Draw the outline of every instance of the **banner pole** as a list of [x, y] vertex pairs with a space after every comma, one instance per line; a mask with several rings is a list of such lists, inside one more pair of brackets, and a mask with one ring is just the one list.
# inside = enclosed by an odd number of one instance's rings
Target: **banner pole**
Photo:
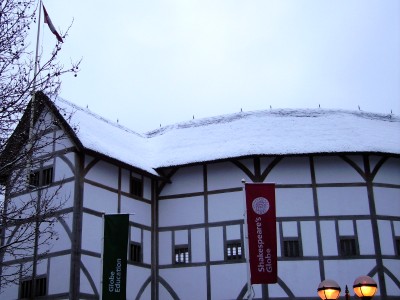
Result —
[[101, 249], [101, 257], [100, 276], [100, 291], [99, 296], [100, 296], [99, 300], [102, 300], [103, 296], [103, 267], [104, 249], [104, 238], [105, 220], [105, 212], [102, 212], [102, 230]]
[[249, 240], [248, 233], [247, 214], [246, 197], [245, 190], [245, 186], [246, 182], [245, 179], [242, 179], [243, 189], [242, 187], [243, 193], [244, 213], [244, 238], [245, 236], [244, 242], [244, 246], [246, 262], [247, 276], [247, 281], [248, 299], [251, 300], [253, 299], [253, 295], [251, 283], [250, 267], [249, 254]]

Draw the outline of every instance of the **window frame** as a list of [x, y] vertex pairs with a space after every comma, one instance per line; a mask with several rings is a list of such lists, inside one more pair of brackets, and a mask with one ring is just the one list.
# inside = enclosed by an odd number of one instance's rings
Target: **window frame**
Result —
[[[175, 265], [185, 265], [190, 263], [191, 261], [190, 249], [188, 244], [184, 244], [186, 245], [175, 245], [174, 250], [174, 254], [173, 256], [174, 260], [173, 260]], [[183, 255], [183, 259], [181, 259], [182, 257], [182, 253]]]
[[[244, 259], [244, 252], [243, 245], [241, 240], [227, 240], [225, 244], [225, 260], [228, 261], [243, 261]], [[236, 252], [234, 255], [233, 252]], [[231, 250], [231, 254], [229, 253]]]
[[[136, 263], [140, 264], [143, 263], [143, 257], [142, 244], [137, 242], [130, 242], [129, 247], [129, 262]], [[136, 248], [135, 251], [133, 251], [133, 248]], [[134, 256], [131, 254], [136, 253]], [[140, 252], [137, 252], [138, 251]], [[135, 258], [137, 259], [134, 259]]]
[[[19, 292], [18, 299], [30, 299], [33, 280], [35, 281], [35, 292], [34, 297], [36, 298], [34, 299], [43, 297], [48, 295], [48, 285], [47, 276], [38, 276], [33, 279], [29, 278], [21, 279], [19, 286]], [[24, 287], [24, 284], [28, 284], [28, 287]], [[37, 289], [38, 286], [41, 286], [40, 290]]]
[[51, 185], [54, 181], [54, 167], [52, 164], [51, 166], [47, 166], [31, 171], [29, 175], [29, 187], [34, 188], [38, 188], [45, 187]]
[[301, 243], [300, 238], [296, 237], [291, 237], [293, 238], [284, 238], [282, 242], [282, 257], [289, 258], [299, 258], [303, 256]]
[[129, 194], [137, 197], [143, 198], [144, 190], [144, 185], [143, 178], [139, 178], [131, 174], [129, 184]]
[[[339, 241], [338, 248], [339, 256], [345, 258], [354, 257], [359, 255], [359, 250], [358, 241], [356, 236], [341, 236], [339, 237]], [[353, 243], [352, 244], [349, 248], [349, 244], [344, 244], [349, 242]], [[351, 251], [348, 250], [350, 249]]]

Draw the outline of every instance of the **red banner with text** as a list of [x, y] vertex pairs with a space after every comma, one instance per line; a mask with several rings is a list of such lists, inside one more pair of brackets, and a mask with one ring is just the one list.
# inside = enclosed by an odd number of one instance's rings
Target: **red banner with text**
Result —
[[245, 183], [246, 206], [248, 233], [249, 255], [251, 280], [251, 284], [268, 284], [277, 282], [277, 252], [276, 229], [275, 187], [275, 184], [269, 183]]

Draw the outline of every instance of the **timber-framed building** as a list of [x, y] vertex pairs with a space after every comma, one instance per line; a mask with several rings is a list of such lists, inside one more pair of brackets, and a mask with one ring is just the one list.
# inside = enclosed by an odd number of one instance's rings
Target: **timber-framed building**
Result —
[[[272, 110], [240, 113], [191, 121], [163, 127], [141, 135], [62, 99], [52, 100], [38, 92], [38, 112], [46, 112], [50, 122], [57, 122], [54, 131], [66, 133], [66, 139], [50, 148], [55, 155], [36, 170], [41, 177], [51, 170], [50, 179], [41, 188], [25, 193], [34, 193], [57, 186], [69, 197], [64, 207], [65, 217], [56, 225], [60, 238], [53, 243], [51, 250], [37, 265], [36, 278], [45, 283], [40, 299], [100, 299], [102, 213], [131, 213], [129, 235], [127, 299], [245, 299], [247, 279], [244, 248], [243, 193], [242, 178], [247, 182], [274, 182], [276, 186], [276, 201], [278, 256], [278, 284], [254, 285], [255, 299], [318, 299], [316, 290], [319, 283], [326, 278], [335, 279], [341, 286], [350, 285], [358, 275], [370, 275], [378, 284], [378, 292], [374, 299], [400, 299], [400, 118], [396, 116], [353, 111], [315, 109], [311, 110]], [[0, 295], [1, 299], [24, 299], [23, 279], [20, 284], [7, 287]], [[25, 195], [9, 193], [4, 201], [12, 201]], [[3, 257], [3, 264], [22, 263], [13, 261], [11, 257]]]

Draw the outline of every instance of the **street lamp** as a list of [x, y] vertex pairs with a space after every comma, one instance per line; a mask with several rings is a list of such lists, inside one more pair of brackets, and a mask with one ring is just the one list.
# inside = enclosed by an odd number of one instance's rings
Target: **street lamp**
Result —
[[[377, 290], [377, 285], [375, 281], [371, 277], [367, 276], [360, 276], [354, 281], [353, 288], [356, 295], [363, 300], [367, 300], [372, 299], [375, 294]], [[321, 282], [318, 287], [318, 293], [319, 297], [323, 300], [334, 300], [339, 298], [340, 293], [341, 289], [337, 282], [333, 280], [328, 279]], [[349, 298], [348, 290], [346, 285], [346, 299], [350, 299]]]
[[333, 280], [328, 279], [321, 282], [318, 287], [318, 293], [319, 297], [323, 300], [333, 300], [338, 299], [341, 289], [337, 282]]
[[371, 277], [367, 276], [361, 276], [357, 278], [356, 278], [353, 285], [354, 292], [362, 299], [372, 299], [375, 294], [377, 290], [377, 285], [376, 283]]

